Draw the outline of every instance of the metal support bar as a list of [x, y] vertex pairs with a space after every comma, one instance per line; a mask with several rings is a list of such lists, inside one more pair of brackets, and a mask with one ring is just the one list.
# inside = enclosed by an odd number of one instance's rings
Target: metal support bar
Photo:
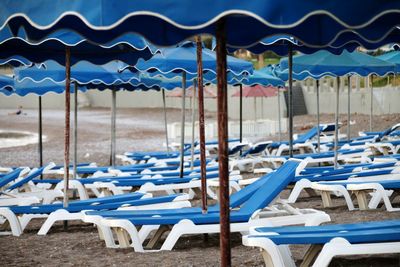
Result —
[[77, 83], [75, 80], [74, 85], [74, 136], [73, 134], [74, 145], [73, 150], [74, 148], [73, 161], [73, 179], [76, 179], [77, 177], [77, 148], [78, 128], [78, 90], [79, 88]]
[[340, 77], [336, 77], [337, 81], [336, 96], [336, 102], [335, 121], [335, 128], [334, 147], [334, 168], [337, 169], [338, 165], [338, 140], [339, 142], [338, 138], [339, 132], [338, 134], [339, 114], [339, 95], [340, 81]]
[[169, 140], [168, 136], [167, 119], [166, 100], [165, 95], [165, 89], [163, 89], [161, 90], [162, 94], [163, 103], [164, 119], [165, 133], [166, 141], [167, 153], [169, 153]]
[[216, 49], [217, 55], [217, 73], [218, 95], [217, 101], [218, 111], [218, 152], [219, 174], [220, 189], [219, 193], [220, 205], [220, 240], [221, 262], [221, 266], [231, 266], [231, 253], [230, 230], [230, 226], [229, 193], [229, 168], [228, 145], [227, 141], [228, 135], [228, 118], [227, 113], [228, 109], [227, 96], [227, 65], [226, 36], [225, 19], [221, 19], [217, 22], [216, 29], [216, 33], [217, 45]]
[[112, 97], [111, 116], [111, 142], [110, 161], [110, 165], [113, 167], [115, 167], [115, 160], [116, 140], [116, 92], [115, 88], [112, 88]]
[[181, 139], [180, 158], [180, 178], [184, 177], [183, 176], [184, 164], [184, 149], [185, 129], [185, 107], [186, 87], [186, 72], [183, 71], [182, 74], [182, 88], [183, 92], [182, 99], [182, 108], [181, 127]]
[[319, 100], [320, 102], [319, 89], [319, 80], [316, 80], [316, 86], [317, 104], [317, 137], [318, 153], [320, 153], [320, 105]]
[[66, 208], [68, 207], [68, 199], [69, 177], [69, 166], [70, 132], [70, 75], [71, 71], [70, 58], [70, 49], [67, 45], [66, 49], [65, 66], [66, 73], [65, 82], [65, 118], [64, 141], [64, 188], [63, 207]]
[[288, 46], [288, 66], [289, 84], [288, 93], [289, 123], [289, 157], [293, 157], [293, 98], [293, 55], [292, 46], [290, 43]]

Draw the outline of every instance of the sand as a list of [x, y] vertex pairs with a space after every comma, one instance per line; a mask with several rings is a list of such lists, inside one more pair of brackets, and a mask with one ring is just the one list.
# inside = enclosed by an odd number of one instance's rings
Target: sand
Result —
[[[62, 224], [57, 224], [46, 237], [36, 235], [43, 220], [36, 220], [31, 223], [21, 237], [0, 236], [0, 254], [2, 266], [114, 266], [217, 266], [219, 262], [218, 235], [209, 235], [206, 241], [202, 235], [181, 238], [174, 250], [170, 252], [150, 253], [136, 253], [131, 249], [106, 249], [104, 243], [98, 237], [97, 230], [90, 225], [79, 222], [71, 223], [68, 232], [64, 232]], [[117, 121], [117, 152], [160, 149], [164, 140], [164, 130], [162, 109], [119, 109]], [[79, 111], [79, 162], [96, 162], [100, 164], [107, 164], [109, 160], [110, 112], [106, 109], [85, 109]], [[319, 198], [301, 198], [295, 207], [322, 209], [330, 215], [333, 223], [343, 223], [400, 218], [400, 213], [390, 213], [380, 209], [372, 211], [348, 211], [343, 199], [335, 199], [333, 208], [323, 209]], [[53, 161], [60, 165], [63, 161], [63, 147], [64, 125], [63, 110], [45, 110], [43, 116], [44, 122], [43, 131], [47, 138], [44, 144], [44, 162]], [[9, 148], [0, 148], [0, 166], [12, 166], [21, 165], [38, 166], [37, 143], [24, 146]], [[37, 110], [26, 110], [27, 116], [10, 116], [6, 114], [11, 110], [0, 110], [0, 126], [1, 130], [37, 131]], [[232, 262], [234, 266], [261, 266], [263, 261], [259, 250], [241, 246], [241, 234], [232, 234]], [[376, 257], [363, 256], [334, 259], [330, 266], [400, 266], [399, 257], [394, 255], [384, 255]], [[383, 129], [400, 121], [400, 115], [375, 116], [373, 124], [375, 130]], [[307, 131], [316, 121], [314, 116], [295, 116], [295, 132]], [[352, 119], [357, 123], [351, 127], [353, 137], [361, 130], [368, 128], [369, 116], [353, 114]], [[294, 257], [299, 262], [306, 250], [307, 246], [297, 246], [294, 251]], [[169, 121], [179, 121], [180, 114], [179, 110], [168, 109]], [[321, 122], [333, 122], [335, 117], [331, 114], [321, 116]], [[341, 120], [345, 124], [346, 115], [342, 115]], [[264, 138], [276, 140], [276, 135]], [[215, 114], [210, 114], [210, 119], [215, 119]], [[400, 206], [398, 199], [394, 206]], [[344, 126], [342, 132], [347, 133]], [[282, 195], [287, 196], [286, 190]]]

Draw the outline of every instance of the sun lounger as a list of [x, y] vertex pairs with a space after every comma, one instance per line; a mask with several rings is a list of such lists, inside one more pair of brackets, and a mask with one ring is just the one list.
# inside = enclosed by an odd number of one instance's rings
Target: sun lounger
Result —
[[366, 255], [392, 253], [400, 253], [400, 220], [387, 220], [389, 221], [366, 222], [362, 223], [313, 226], [273, 227], [252, 228], [249, 235], [243, 237], [243, 245], [260, 248], [265, 262], [266, 266], [283, 267], [289, 267], [296, 266], [290, 252], [289, 245], [304, 244], [311, 244], [311, 246], [305, 255], [301, 266], [310, 266], [321, 267], [328, 266], [333, 257], [356, 255]]
[[[332, 192], [339, 192], [344, 198], [350, 211], [355, 209], [351, 196], [352, 192], [356, 196], [359, 208], [362, 210], [377, 208], [378, 204], [382, 201], [388, 211], [399, 211], [400, 208], [394, 208], [391, 203], [395, 197], [399, 195], [400, 187], [400, 180], [377, 180], [357, 181], [352, 180], [348, 181], [324, 182], [314, 183], [311, 184], [311, 188], [317, 191], [321, 192], [324, 207], [332, 207], [332, 202], [330, 196]], [[372, 197], [370, 202], [368, 205], [367, 196], [371, 191]], [[373, 178], [379, 179], [379, 175]]]
[[[158, 197], [151, 197], [151, 195], [142, 193], [132, 193], [123, 195], [84, 200], [74, 201], [70, 202], [67, 208], [64, 208], [62, 203], [56, 204], [39, 205], [33, 206], [20, 206], [0, 207], [0, 215], [6, 218], [10, 225], [13, 235], [20, 235], [31, 220], [35, 218], [48, 218], [41, 228], [39, 234], [46, 234], [51, 227], [56, 221], [75, 220], [81, 220], [83, 215], [80, 211], [87, 210], [111, 210], [119, 208], [131, 208], [140, 206], [147, 209], [152, 207], [161, 208], [167, 203], [178, 201], [187, 200], [187, 196], [183, 194], [179, 195], [164, 196]], [[191, 204], [187, 201], [174, 206], [176, 207], [185, 207]], [[174, 205], [168, 205], [173, 207]]]
[[[262, 217], [269, 213], [260, 211], [273, 202], [273, 201], [286, 186], [292, 180], [299, 163], [291, 159], [281, 168], [272, 175], [267, 178], [268, 180], [239, 208], [231, 211], [230, 217], [231, 225], [231, 232], [246, 232], [250, 226], [270, 224], [275, 225], [286, 225], [303, 223], [310, 224], [318, 224], [329, 219], [327, 215], [313, 210], [309, 210], [304, 213], [300, 210], [296, 210], [297, 215], [277, 216], [278, 214], [285, 215], [285, 212], [273, 210], [268, 214], [272, 213], [276, 216], [266, 218]], [[142, 226], [143, 232], [147, 232], [146, 227], [149, 226], [152, 230], [159, 229], [150, 244], [154, 243], [166, 229], [159, 226], [165, 226], [172, 225], [172, 229], [167, 238], [161, 247], [161, 250], [171, 250], [181, 235], [190, 234], [213, 233], [218, 233], [220, 228], [219, 223], [219, 213], [208, 213], [206, 214], [182, 214], [152, 217], [148, 216], [137, 217], [126, 219], [103, 219], [101, 223], [105, 226], [116, 229], [120, 247], [124, 247], [132, 245], [136, 251], [144, 251], [142, 243], [148, 234], [140, 236], [136, 226]], [[128, 241], [132, 239], [132, 244]]]
[[[313, 189], [317, 186], [312, 182], [327, 182], [329, 181], [334, 183], [336, 181], [363, 181], [367, 182], [370, 180], [378, 180], [377, 176], [381, 180], [400, 179], [400, 171], [398, 167], [390, 168], [375, 169], [372, 169], [353, 172], [344, 173], [333, 175], [318, 175], [301, 177], [296, 177], [294, 180], [296, 183], [292, 190], [288, 200], [289, 203], [295, 203], [303, 190]], [[380, 166], [385, 166], [384, 164]]]
[[58, 190], [47, 190], [40, 188], [36, 187], [31, 181], [41, 175], [48, 170], [52, 169], [55, 164], [51, 163], [41, 168], [31, 170], [28, 174], [20, 176], [21, 174], [26, 173], [26, 169], [20, 172], [18, 179], [12, 179], [11, 175], [6, 179], [3, 180], [3, 184], [5, 184], [1, 193], [3, 195], [0, 199], [0, 205], [24, 205], [32, 203], [36, 203], [39, 201], [43, 203], [51, 203], [58, 198], [63, 197], [62, 191]]
[[241, 155], [242, 158], [249, 157], [256, 157], [264, 155], [268, 155], [268, 146], [273, 142], [271, 141], [266, 141], [264, 142], [259, 142], [253, 145], [246, 151]]

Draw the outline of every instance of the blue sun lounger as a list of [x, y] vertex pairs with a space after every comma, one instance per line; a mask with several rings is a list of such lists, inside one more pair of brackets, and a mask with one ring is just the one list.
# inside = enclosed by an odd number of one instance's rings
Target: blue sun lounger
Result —
[[[18, 206], [0, 207], [0, 215], [4, 216], [8, 221], [10, 223], [13, 234], [17, 235], [21, 234], [23, 230], [33, 218], [39, 218], [48, 217], [48, 218], [41, 228], [39, 232], [40, 235], [46, 234], [51, 227], [56, 221], [71, 220], [78, 220], [82, 218], [84, 214], [80, 211], [89, 210], [112, 210], [123, 207], [125, 208], [129, 207], [144, 206], [159, 204], [171, 203], [177, 201], [187, 200], [187, 196], [184, 194], [178, 194], [166, 196], [152, 197], [142, 193], [131, 193], [122, 195], [104, 197], [92, 199], [75, 201], [70, 202], [67, 208], [64, 208], [62, 203], [44, 205], [24, 206]], [[187, 201], [181, 203], [183, 207], [191, 204]], [[22, 216], [18, 219], [16, 216]]]
[[[157, 210], [142, 210], [138, 212], [134, 211], [92, 211], [86, 212], [86, 215], [93, 215], [106, 217], [119, 218], [126, 218], [138, 216], [140, 217], [145, 215], [146, 216], [169, 215], [175, 215], [180, 213], [185, 214], [201, 214], [202, 212], [201, 208], [197, 207], [190, 207], [188, 208], [179, 209]], [[232, 209], [237, 208], [250, 198], [253, 194], [256, 191], [266, 182], [268, 177], [273, 174], [269, 174], [265, 175], [253, 183], [236, 192], [230, 195], [230, 208]], [[215, 204], [208, 207], [208, 213], [215, 212], [219, 212], [219, 204]]]
[[249, 235], [243, 237], [243, 245], [261, 248], [266, 265], [276, 267], [295, 266], [288, 245], [307, 244], [311, 244], [310, 248], [303, 258], [302, 266], [311, 266], [319, 267], [328, 266], [333, 257], [355, 255], [366, 255], [392, 253], [400, 253], [400, 220], [387, 220], [389, 221], [366, 222], [362, 223], [313, 226], [273, 227], [252, 228]]
[[[137, 251], [143, 251], [142, 241], [146, 238], [149, 233], [149, 229], [155, 230], [164, 225], [173, 225], [172, 229], [162, 246], [160, 250], [171, 250], [180, 236], [188, 234], [215, 233], [219, 233], [219, 213], [213, 212], [205, 214], [185, 214], [163, 215], [154, 217], [146, 216], [123, 219], [102, 219], [103, 227], [124, 229], [118, 233], [127, 233], [128, 235], [119, 234], [118, 238], [120, 247], [130, 246], [128, 239], [133, 241], [131, 245]], [[274, 173], [266, 178], [265, 183], [253, 193], [252, 197], [243, 203], [240, 208], [230, 211], [231, 232], [238, 232], [247, 231], [250, 226], [254, 226], [269, 222], [283, 224], [304, 223], [305, 218], [303, 214], [285, 216], [284, 219], [277, 217], [262, 218], [261, 214], [261, 210], [270, 204], [290, 182], [293, 178], [300, 162], [290, 160]], [[318, 212], [314, 214], [319, 217], [318, 222], [327, 220], [326, 214]], [[313, 212], [307, 214], [307, 220], [313, 217]], [[141, 236], [135, 226], [141, 226]], [[261, 217], [255, 216], [259, 214]]]
[[[351, 196], [349, 192], [355, 193], [358, 205], [361, 210], [372, 209], [376, 209], [380, 203], [382, 201], [388, 211], [399, 211], [400, 208], [395, 208], [392, 206], [392, 202], [395, 197], [399, 195], [400, 187], [400, 178], [394, 179], [379, 179], [379, 176], [372, 176], [376, 180], [372, 179], [357, 181], [359, 180], [350, 180], [326, 182], [315, 182], [311, 184], [311, 188], [320, 192], [321, 192], [324, 207], [331, 207], [332, 205], [330, 194], [333, 192], [340, 192], [344, 198], [350, 211], [355, 209]], [[387, 190], [395, 191], [389, 196]], [[368, 201], [371, 192], [373, 193], [370, 201]]]

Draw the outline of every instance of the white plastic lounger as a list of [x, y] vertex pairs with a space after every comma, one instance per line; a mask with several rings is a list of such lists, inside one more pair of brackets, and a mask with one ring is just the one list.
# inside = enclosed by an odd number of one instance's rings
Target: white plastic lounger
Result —
[[[351, 196], [353, 192], [356, 197], [360, 210], [372, 209], [376, 209], [381, 201], [382, 201], [388, 211], [400, 211], [400, 208], [394, 208], [391, 203], [399, 194], [398, 193], [400, 189], [400, 180], [382, 180], [360, 181], [348, 180], [350, 181], [340, 181], [329, 183], [312, 183], [311, 188], [321, 193], [324, 207], [332, 207], [331, 194], [333, 192], [339, 192], [344, 198], [350, 211], [355, 209]], [[372, 197], [368, 205], [368, 194], [371, 193]], [[374, 178], [379, 178], [378, 176]]]
[[[285, 205], [286, 210], [278, 209], [273, 206], [267, 211], [262, 210], [276, 199], [281, 191], [287, 186], [293, 178], [296, 169], [299, 163], [291, 159], [281, 168], [266, 178], [267, 180], [240, 208], [232, 210], [230, 215], [231, 227], [231, 232], [247, 232], [250, 226], [273, 225], [289, 225], [296, 224], [317, 225], [330, 220], [329, 216], [325, 213], [310, 209], [304, 210], [293, 209]], [[165, 231], [170, 231], [166, 239], [161, 246], [161, 250], [171, 250], [182, 235], [209, 233], [219, 233], [220, 229], [219, 220], [219, 213], [197, 214], [180, 212], [176, 214], [135, 217], [123, 219], [103, 219], [102, 223], [105, 228], [109, 227], [116, 231], [118, 240], [119, 247], [126, 247], [130, 246], [139, 252], [144, 252], [143, 243], [151, 231], [157, 230], [153, 239], [149, 241], [148, 245], [153, 246]], [[135, 227], [141, 227], [140, 231]], [[172, 226], [171, 230], [168, 226]]]
[[23, 231], [31, 220], [37, 218], [48, 218], [42, 226], [38, 234], [45, 235], [56, 221], [75, 220], [82, 220], [84, 214], [80, 211], [89, 210], [111, 210], [120, 208], [133, 209], [163, 208], [176, 207], [186, 207], [190, 206], [187, 195], [184, 194], [158, 197], [152, 197], [148, 194], [138, 193], [134, 193], [117, 196], [105, 197], [94, 199], [75, 201], [70, 202], [68, 208], [63, 208], [62, 203], [54, 204], [30, 206], [0, 207], [0, 216], [4, 217], [9, 224], [13, 235], [19, 236]]
[[319, 226], [270, 227], [252, 228], [249, 236], [242, 236], [243, 245], [260, 248], [267, 267], [292, 267], [296, 266], [290, 251], [289, 245], [304, 244], [312, 244], [303, 259], [301, 266], [327, 267], [334, 257], [356, 255], [367, 255], [393, 253], [400, 253], [400, 220], [393, 220], [389, 221], [383, 221], [349, 224], [325, 225]]
[[[316, 175], [316, 176], [298, 180], [292, 190], [288, 200], [289, 203], [295, 203], [303, 190], [314, 189], [314, 190], [327, 191], [338, 192], [341, 190], [328, 190], [328, 187], [326, 186], [319, 188], [318, 184], [313, 182], [324, 182], [326, 185], [330, 180], [333, 183], [342, 181], [355, 182], [367, 182], [373, 180], [391, 180], [400, 179], [400, 170], [398, 166], [394, 168], [381, 169], [375, 170], [375, 169], [364, 171], [366, 170], [344, 173], [335, 175], [327, 176]], [[328, 197], [324, 193], [322, 197]], [[336, 195], [342, 195], [341, 194], [334, 194]], [[322, 189], [325, 188], [325, 190]]]

